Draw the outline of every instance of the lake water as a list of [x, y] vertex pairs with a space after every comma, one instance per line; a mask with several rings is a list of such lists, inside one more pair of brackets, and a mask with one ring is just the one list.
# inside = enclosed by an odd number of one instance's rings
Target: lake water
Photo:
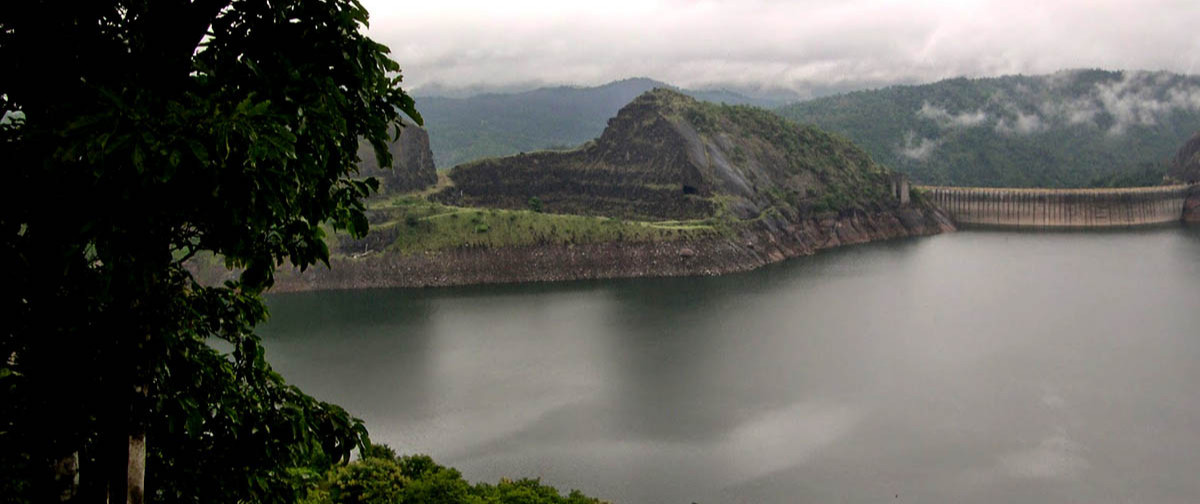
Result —
[[715, 278], [644, 279], [439, 289], [304, 293], [272, 297], [272, 321], [263, 331], [270, 360], [287, 379], [319, 398], [338, 403], [365, 420], [373, 438], [406, 453], [428, 453], [476, 482], [527, 476], [617, 502], [632, 503], [895, 503], [1200, 503], [1200, 228], [1168, 227], [1137, 231], [1045, 232], [974, 231], [839, 249], [750, 272]]

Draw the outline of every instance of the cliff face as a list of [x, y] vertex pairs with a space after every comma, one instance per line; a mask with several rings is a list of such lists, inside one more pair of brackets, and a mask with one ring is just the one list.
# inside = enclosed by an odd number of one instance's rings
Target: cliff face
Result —
[[422, 190], [437, 183], [437, 175], [434, 167], [433, 156], [430, 146], [428, 133], [422, 128], [407, 123], [398, 139], [389, 145], [389, 151], [392, 156], [392, 168], [388, 169], [379, 167], [374, 151], [367, 142], [360, 142], [358, 154], [360, 160], [360, 175], [376, 177], [381, 183], [381, 193], [402, 193]]
[[[1171, 178], [1194, 184], [1200, 182], [1200, 132], [1196, 132], [1178, 151], [1170, 173]], [[1185, 202], [1183, 220], [1190, 223], [1200, 223], [1200, 184], [1191, 188], [1189, 196]]]
[[1170, 177], [1186, 182], [1200, 182], [1200, 132], [1198, 132], [1184, 143], [1177, 152], [1170, 173]]
[[669, 90], [658, 89], [641, 96], [619, 111], [599, 138], [573, 151], [535, 153], [485, 160], [457, 167], [449, 174], [455, 186], [436, 196], [441, 201], [459, 205], [526, 208], [535, 196], [547, 211], [639, 219], [704, 219], [726, 210], [740, 219], [752, 219], [772, 209], [791, 220], [829, 212], [876, 212], [897, 206], [890, 188], [891, 172], [872, 162], [868, 155], [848, 142], [810, 127], [796, 125], [757, 108], [708, 104]]

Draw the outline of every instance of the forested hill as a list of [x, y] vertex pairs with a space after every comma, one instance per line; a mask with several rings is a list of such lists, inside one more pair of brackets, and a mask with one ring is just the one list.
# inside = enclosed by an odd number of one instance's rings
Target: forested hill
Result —
[[[654, 88], [671, 86], [651, 79], [636, 78], [617, 81], [597, 87], [548, 87], [520, 93], [504, 94], [485, 94], [465, 98], [417, 97], [417, 104], [429, 133], [436, 166], [441, 170], [472, 160], [544, 149], [573, 147], [599, 135], [609, 119], [623, 106], [638, 96]], [[706, 101], [769, 106], [782, 104], [768, 99], [753, 98], [729, 91], [711, 90], [680, 90], [689, 95]]]
[[740, 219], [756, 219], [769, 211], [781, 214], [791, 221], [828, 211], [877, 213], [896, 206], [889, 189], [891, 171], [871, 161], [870, 156], [849, 142], [808, 126], [796, 125], [760, 108], [710, 104], [668, 89], [656, 89], [642, 95], [621, 109], [597, 139], [571, 151], [546, 151], [482, 160], [457, 166], [448, 174], [454, 184], [439, 195], [442, 201], [458, 205], [523, 209], [533, 197], [542, 203], [546, 212], [644, 220], [705, 219], [727, 211]]
[[957, 78], [926, 85], [900, 86], [823, 98], [782, 107], [776, 111], [787, 118], [843, 134], [868, 151], [876, 161], [908, 173], [922, 183], [973, 186], [1059, 187], [1156, 184], [1162, 180], [1179, 145], [1200, 128], [1200, 77], [1163, 73], [1075, 70], [1042, 76], [1012, 76], [978, 79]]

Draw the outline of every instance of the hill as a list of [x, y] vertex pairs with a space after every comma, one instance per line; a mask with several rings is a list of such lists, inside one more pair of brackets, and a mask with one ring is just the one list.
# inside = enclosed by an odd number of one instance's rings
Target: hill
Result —
[[[461, 98], [427, 96], [417, 97], [417, 105], [425, 120], [425, 125], [430, 134], [436, 166], [440, 169], [477, 159], [552, 148], [570, 148], [595, 137], [603, 130], [606, 120], [635, 97], [653, 88], [670, 86], [661, 82], [644, 78], [632, 78], [594, 87], [547, 87], [519, 93], [493, 93]], [[703, 100], [740, 104], [779, 105], [776, 101], [766, 98], [752, 98], [731, 91], [713, 90], [690, 90], [684, 92]]]
[[1071, 187], [1154, 184], [1160, 181], [1177, 146], [1200, 127], [1200, 77], [1164, 73], [1076, 70], [1041, 76], [1013, 76], [977, 79], [956, 78], [926, 85], [900, 86], [823, 98], [782, 107], [776, 112], [790, 119], [845, 135], [868, 151], [875, 160], [906, 173], [921, 183], [944, 185], [1034, 187]]
[[527, 208], [533, 197], [549, 212], [594, 215], [630, 219], [705, 219], [727, 210], [740, 219], [752, 219], [769, 210], [781, 212], [791, 220], [821, 212], [878, 211], [894, 206], [890, 172], [846, 140], [825, 133], [813, 127], [794, 124], [759, 108], [702, 102], [675, 91], [659, 88], [642, 95], [621, 109], [598, 138], [572, 151], [545, 151], [485, 160], [458, 166], [448, 174], [455, 185], [436, 196], [440, 201], [472, 206]]
[[294, 290], [443, 285], [651, 276], [710, 275], [741, 271], [836, 246], [953, 230], [953, 225], [917, 191], [907, 191], [907, 181], [877, 163], [850, 142], [808, 126], [798, 125], [757, 107], [709, 104], [668, 89], [656, 89], [640, 96], [616, 113], [599, 137], [573, 150], [536, 152], [463, 164], [442, 175], [434, 190], [371, 201], [368, 211], [372, 232], [363, 239], [331, 236], [331, 270], [321, 267], [278, 277], [276, 290]]

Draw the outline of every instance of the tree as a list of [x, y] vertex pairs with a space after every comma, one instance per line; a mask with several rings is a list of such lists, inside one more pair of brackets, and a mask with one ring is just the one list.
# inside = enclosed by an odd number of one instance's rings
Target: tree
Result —
[[[289, 262], [300, 269], [328, 260], [325, 227], [361, 236], [368, 230], [362, 199], [379, 185], [373, 180], [355, 180], [358, 139], [371, 143], [381, 166], [391, 165], [386, 142], [400, 131], [400, 111], [422, 124], [411, 99], [400, 87], [399, 68], [383, 46], [362, 35], [368, 14], [357, 0], [94, 0], [67, 2], [32, 0], [0, 9], [0, 108], [0, 159], [4, 160], [0, 215], [0, 258], [4, 262], [0, 358], [0, 492], [15, 500], [142, 501], [290, 501], [304, 482], [366, 442], [365, 429], [342, 409], [307, 397], [269, 369], [253, 327], [267, 316], [260, 294], [272, 285], [274, 269]], [[201, 252], [215, 254], [243, 273], [223, 286], [200, 286], [184, 266]], [[224, 355], [208, 344], [209, 338], [223, 339], [232, 350]]]
[[360, 452], [360, 460], [331, 469], [305, 496], [302, 504], [391, 504], [395, 503], [448, 504], [604, 504], [599, 500], [572, 489], [564, 498], [556, 488], [542, 484], [538, 479], [502, 480], [495, 485], [482, 483], [473, 485], [464, 480], [459, 470], [442, 466], [426, 455], [398, 456], [387, 446], [374, 445]]

